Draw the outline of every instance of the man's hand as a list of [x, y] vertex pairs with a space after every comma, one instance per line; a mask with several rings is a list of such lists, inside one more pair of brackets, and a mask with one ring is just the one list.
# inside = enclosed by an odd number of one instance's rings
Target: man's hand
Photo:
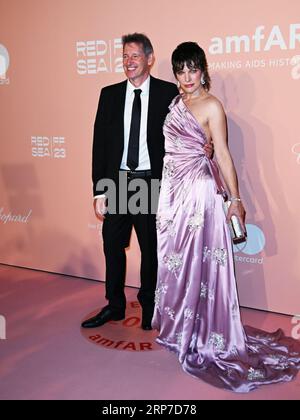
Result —
[[95, 214], [98, 219], [103, 222], [106, 212], [107, 214], [106, 197], [98, 197], [96, 198], [95, 198], [93, 203]]
[[204, 148], [205, 154], [207, 158], [212, 159], [214, 151], [213, 143], [211, 141], [210, 143], [206, 143], [204, 146]]

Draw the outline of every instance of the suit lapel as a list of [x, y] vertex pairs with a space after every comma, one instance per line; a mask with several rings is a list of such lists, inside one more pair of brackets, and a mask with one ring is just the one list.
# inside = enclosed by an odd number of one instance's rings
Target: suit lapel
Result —
[[147, 139], [148, 151], [151, 147], [151, 143], [152, 139], [151, 133], [153, 133], [153, 130], [155, 122], [156, 109], [155, 108], [159, 102], [159, 98], [158, 97], [159, 91], [157, 88], [156, 83], [156, 79], [151, 76], [150, 77], [149, 99], [148, 108], [147, 130]]
[[116, 120], [115, 118], [116, 130], [116, 136], [118, 140], [119, 148], [119, 152], [121, 156], [122, 157], [124, 146], [124, 114], [126, 94], [127, 81], [124, 81], [124, 82], [120, 84], [120, 87], [115, 98], [114, 103], [114, 109], [111, 111], [114, 113]]

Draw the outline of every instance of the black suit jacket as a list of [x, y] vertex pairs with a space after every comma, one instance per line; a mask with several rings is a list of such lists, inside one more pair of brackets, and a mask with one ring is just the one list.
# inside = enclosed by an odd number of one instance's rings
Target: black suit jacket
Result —
[[[119, 173], [124, 147], [124, 114], [127, 80], [120, 83], [104, 87], [101, 92], [94, 127], [92, 166], [93, 191], [94, 195], [103, 194], [106, 190], [97, 190], [97, 182], [102, 179], [106, 178], [114, 180], [118, 184]], [[164, 153], [164, 147], [163, 124], [166, 116], [169, 111], [168, 107], [175, 96], [178, 95], [178, 90], [175, 84], [166, 81], [160, 80], [150, 76], [149, 102], [148, 109], [147, 132], [147, 143], [151, 166], [152, 178], [161, 179]]]

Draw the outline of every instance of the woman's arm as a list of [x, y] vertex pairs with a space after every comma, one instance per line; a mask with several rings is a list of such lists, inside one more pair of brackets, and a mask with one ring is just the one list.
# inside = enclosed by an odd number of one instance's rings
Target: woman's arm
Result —
[[[226, 117], [221, 103], [216, 98], [212, 97], [208, 106], [208, 125], [214, 145], [215, 154], [218, 164], [231, 197], [240, 198], [237, 175], [231, 155], [228, 147]], [[245, 231], [246, 231], [244, 222], [245, 218], [245, 211], [241, 201], [233, 200], [228, 212], [227, 218], [228, 222], [232, 215], [236, 215], [239, 219]]]

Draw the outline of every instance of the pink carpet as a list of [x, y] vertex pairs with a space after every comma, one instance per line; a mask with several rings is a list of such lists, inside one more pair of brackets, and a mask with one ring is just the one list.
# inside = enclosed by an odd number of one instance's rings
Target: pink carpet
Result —
[[[217, 389], [189, 376], [183, 372], [175, 356], [153, 344], [155, 332], [142, 332], [139, 327], [139, 309], [136, 303], [136, 289], [127, 288], [126, 293], [132, 307], [127, 310], [125, 325], [120, 322], [94, 330], [81, 331], [80, 324], [90, 313], [106, 304], [104, 297], [104, 284], [88, 280], [26, 269], [0, 265], [0, 314], [6, 318], [6, 339], [0, 339], [0, 399], [45, 399], [142, 400], [195, 400], [212, 399], [239, 400], [265, 399], [269, 400], [286, 399], [300, 399], [300, 374], [292, 383], [265, 386], [249, 394], [237, 394]], [[292, 329], [291, 317], [247, 309], [242, 309], [243, 322], [270, 331], [280, 327], [290, 336]]]

